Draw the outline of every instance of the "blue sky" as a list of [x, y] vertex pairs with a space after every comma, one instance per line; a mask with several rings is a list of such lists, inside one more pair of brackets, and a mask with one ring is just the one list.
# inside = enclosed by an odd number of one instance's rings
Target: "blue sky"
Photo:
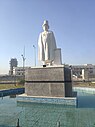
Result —
[[34, 52], [33, 45], [35, 45], [36, 47], [36, 51], [37, 53], [37, 45], [38, 41], [39, 33], [42, 32], [42, 26], [43, 22], [45, 19], [49, 21], [50, 31], [51, 29], [54, 33], [56, 40], [58, 49], [59, 48], [61, 48], [62, 52], [62, 59], [63, 63], [72, 64], [95, 64], [95, 0], [0, 0], [0, 73], [8, 73], [9, 67], [9, 62], [11, 58], [17, 58], [18, 62], [18, 66], [22, 66], [22, 59], [21, 54], [23, 54], [24, 45], [25, 47], [26, 66], [34, 66]]

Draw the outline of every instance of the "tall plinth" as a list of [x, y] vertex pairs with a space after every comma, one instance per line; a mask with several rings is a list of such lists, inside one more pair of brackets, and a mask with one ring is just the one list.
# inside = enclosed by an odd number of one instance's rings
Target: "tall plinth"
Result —
[[25, 76], [25, 93], [29, 96], [40, 96], [57, 97], [71, 97], [72, 95], [72, 87], [71, 74], [71, 70], [67, 67], [65, 67], [62, 65], [58, 66], [54, 66], [42, 67], [30, 67], [26, 69]]

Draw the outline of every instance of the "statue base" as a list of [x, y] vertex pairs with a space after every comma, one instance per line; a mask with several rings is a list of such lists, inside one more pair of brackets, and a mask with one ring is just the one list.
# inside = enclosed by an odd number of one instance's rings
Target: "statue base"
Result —
[[27, 94], [29, 96], [40, 96], [57, 97], [71, 97], [72, 95], [72, 87], [71, 74], [71, 70], [67, 67], [62, 66], [64, 65], [60, 65], [58, 66], [54, 66], [38, 67], [30, 67], [26, 69], [25, 74], [25, 94]]

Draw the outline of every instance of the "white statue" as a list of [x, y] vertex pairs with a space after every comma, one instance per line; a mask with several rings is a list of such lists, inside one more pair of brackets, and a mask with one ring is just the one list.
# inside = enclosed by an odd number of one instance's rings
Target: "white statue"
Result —
[[46, 64], [52, 65], [52, 64], [54, 61], [55, 54], [55, 50], [57, 47], [56, 48], [56, 43], [54, 35], [52, 31], [49, 31], [49, 27], [48, 22], [49, 21], [45, 20], [42, 26], [42, 27], [44, 31], [41, 33], [40, 32], [38, 43], [38, 60], [43, 62], [43, 65], [48, 65]]

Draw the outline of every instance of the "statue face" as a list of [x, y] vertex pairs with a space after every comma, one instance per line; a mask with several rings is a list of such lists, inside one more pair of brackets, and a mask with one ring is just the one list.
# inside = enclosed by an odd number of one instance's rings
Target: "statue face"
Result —
[[43, 25], [43, 29], [44, 31], [48, 31], [49, 28], [48, 25]]

